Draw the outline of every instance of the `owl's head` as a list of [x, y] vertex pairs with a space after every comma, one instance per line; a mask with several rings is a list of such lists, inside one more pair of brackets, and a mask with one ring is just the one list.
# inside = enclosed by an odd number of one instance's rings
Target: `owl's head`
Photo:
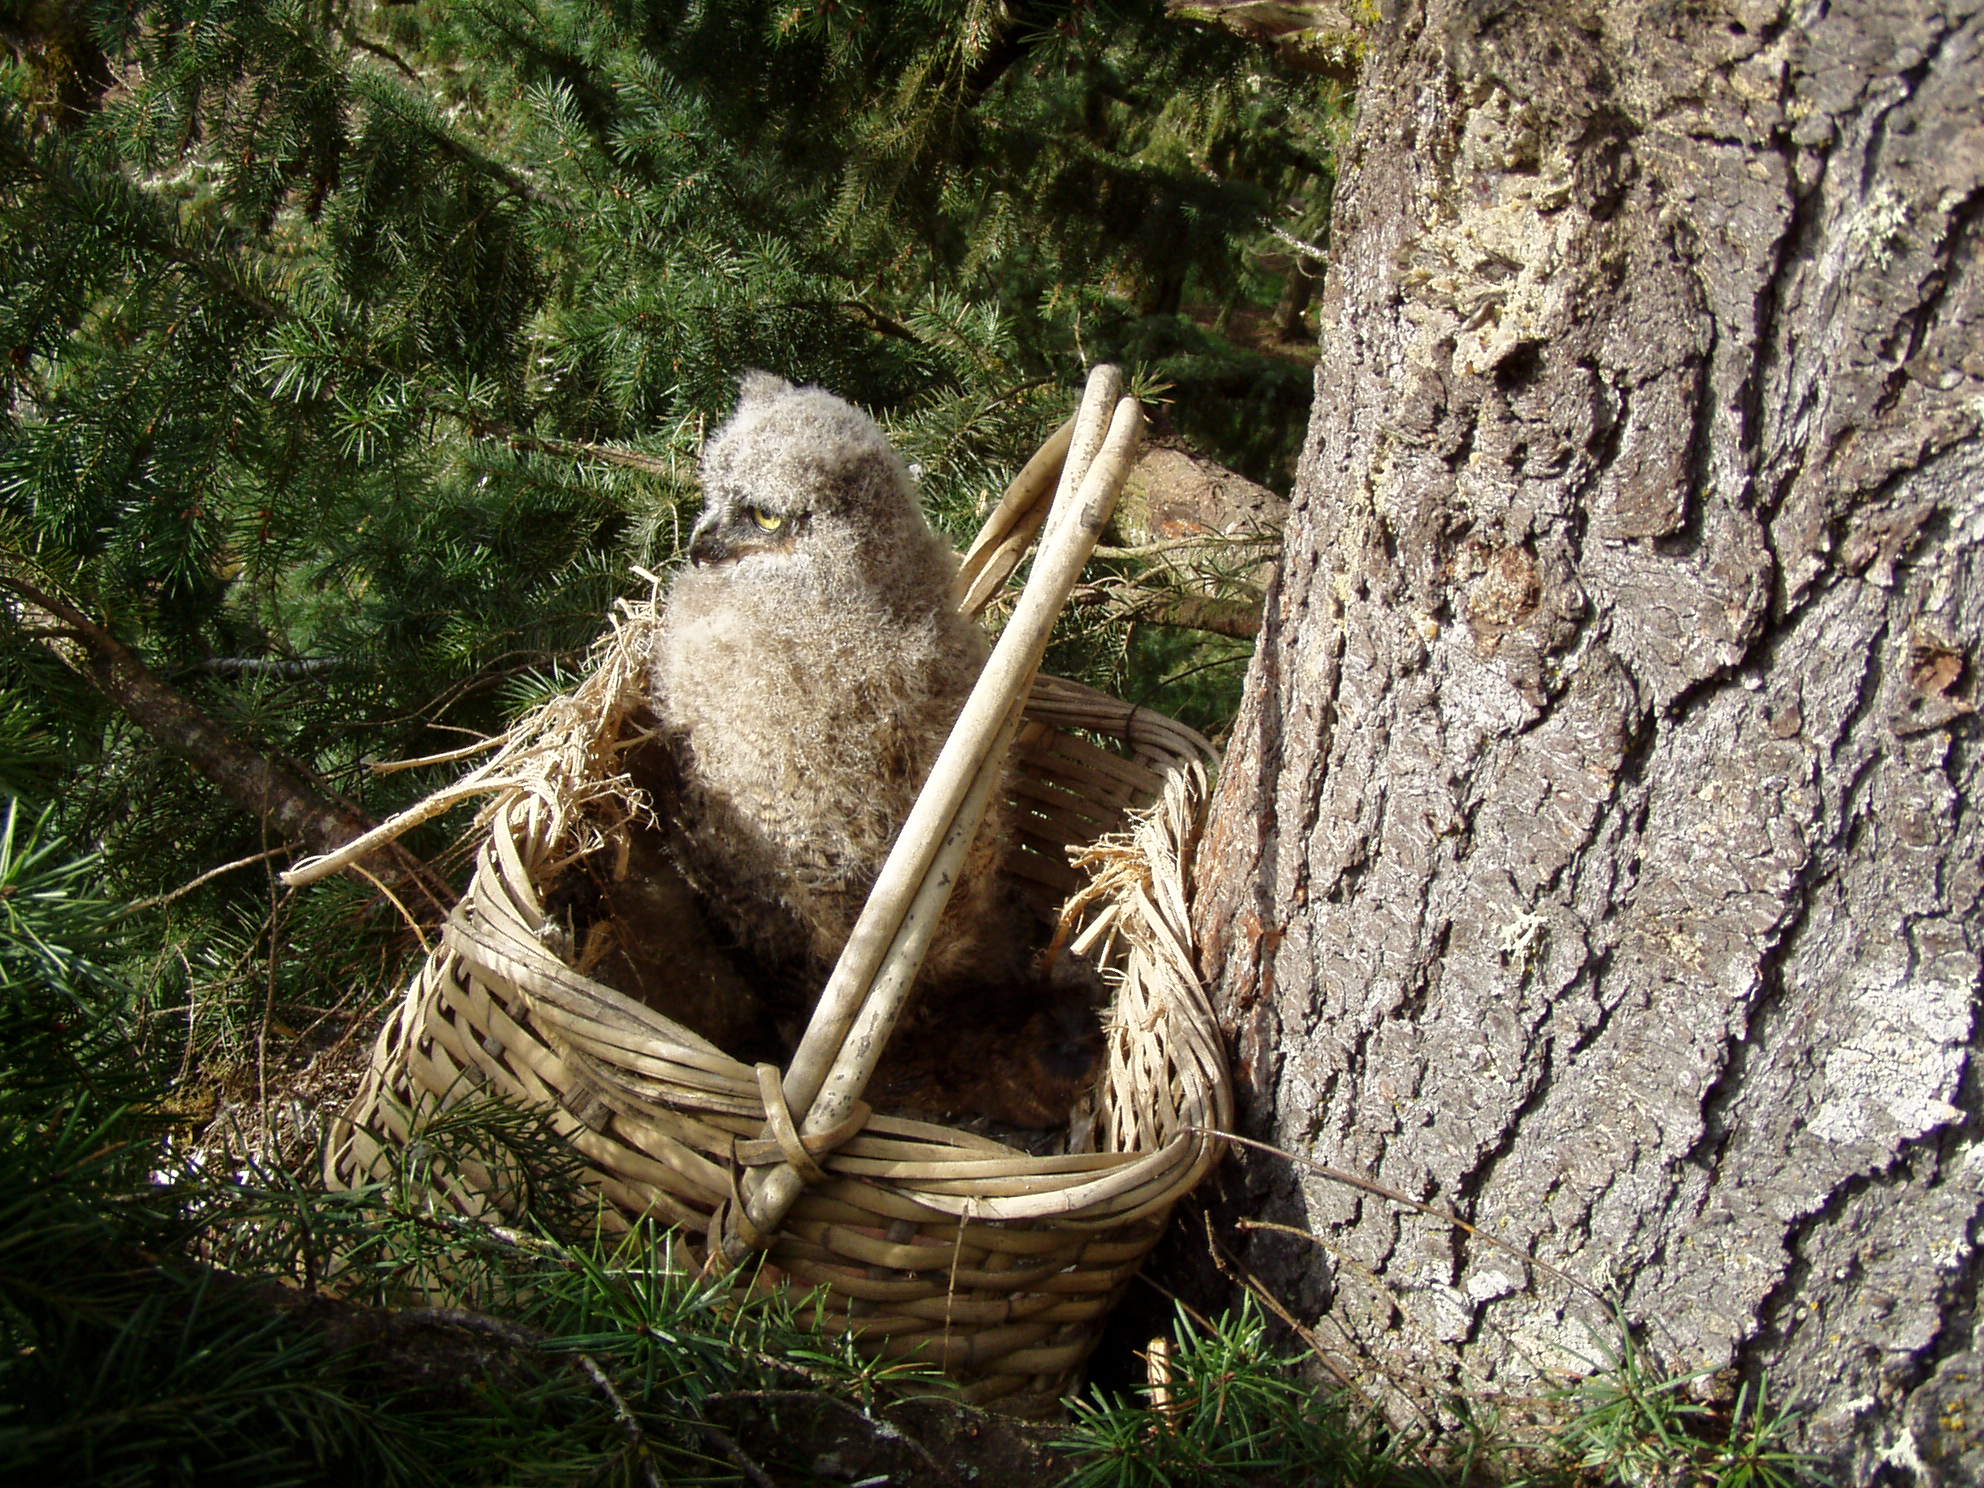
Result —
[[849, 403], [817, 387], [799, 387], [765, 372], [750, 372], [743, 378], [737, 410], [706, 444], [700, 467], [705, 503], [688, 551], [698, 569], [732, 565], [750, 559], [802, 561], [824, 557], [844, 563], [886, 558], [892, 545], [929, 543], [931, 534], [919, 511], [910, 474], [872, 419]]

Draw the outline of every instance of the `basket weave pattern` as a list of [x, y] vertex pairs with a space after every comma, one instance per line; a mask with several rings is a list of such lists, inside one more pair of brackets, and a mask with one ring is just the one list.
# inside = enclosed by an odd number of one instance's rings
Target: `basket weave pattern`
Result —
[[[660, 619], [652, 602], [625, 604], [586, 681], [514, 731], [499, 753], [444, 799], [486, 795], [473, 879], [381, 1036], [361, 1091], [335, 1132], [326, 1177], [340, 1188], [380, 1179], [429, 1113], [475, 1092], [548, 1110], [606, 1203], [604, 1223], [621, 1228], [645, 1218], [679, 1226], [690, 1257], [702, 1260], [716, 1224], [739, 1224], [738, 1186], [747, 1169], [789, 1163], [807, 1184], [775, 1235], [749, 1235], [765, 1252], [752, 1286], [790, 1279], [875, 1356], [921, 1358], [946, 1370], [970, 1398], [1025, 1412], [1048, 1409], [1071, 1388], [1107, 1311], [1159, 1236], [1171, 1209], [1211, 1168], [1218, 1146], [1204, 1132], [1230, 1126], [1231, 1088], [1214, 1020], [1193, 969], [1185, 886], [1206, 796], [1210, 750], [1192, 730], [1074, 683], [1036, 677], [1006, 776], [1014, 841], [1006, 870], [1103, 973], [1112, 990], [1103, 1067], [1073, 1115], [1066, 1152], [1039, 1157], [967, 1130], [858, 1109], [838, 1130], [802, 1141], [773, 1066], [749, 1067], [656, 1010], [577, 971], [570, 931], [550, 908], [561, 878], [588, 857], [622, 851], [624, 830], [647, 806], [620, 767], [637, 745], [647, 658]], [[462, 1214], [502, 1216], [501, 1183], [469, 1169], [435, 1197]]]

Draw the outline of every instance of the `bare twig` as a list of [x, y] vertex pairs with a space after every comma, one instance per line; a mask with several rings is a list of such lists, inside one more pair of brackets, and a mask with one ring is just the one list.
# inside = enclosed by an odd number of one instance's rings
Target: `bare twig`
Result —
[[928, 1448], [909, 1434], [874, 1416], [853, 1403], [833, 1394], [794, 1389], [762, 1389], [719, 1392], [706, 1397], [706, 1402], [759, 1402], [768, 1404], [791, 1403], [810, 1405], [825, 1405], [859, 1422], [863, 1430], [875, 1439], [907, 1447], [943, 1482], [956, 1482], [956, 1475], [945, 1468]]
[[1298, 238], [1284, 229], [1264, 220], [1262, 226], [1274, 237], [1303, 256], [1319, 262], [1327, 263], [1330, 255], [1326, 249]]
[[1308, 1346], [1324, 1369], [1345, 1389], [1355, 1394], [1371, 1408], [1377, 1408], [1350, 1374], [1329, 1354], [1313, 1331], [1300, 1322], [1286, 1305], [1235, 1258], [1218, 1243], [1209, 1213], [1204, 1216], [1208, 1249], [1220, 1271], [1253, 1295]]
[[[1447, 1357], [1456, 1371], [1468, 1375], [1485, 1387], [1490, 1383], [1468, 1365], [1458, 1349], [1435, 1334], [1418, 1320], [1397, 1289], [1366, 1263], [1320, 1236], [1299, 1227], [1264, 1221], [1243, 1219], [1237, 1222], [1238, 1229], [1284, 1234], [1307, 1241], [1328, 1253], [1345, 1270], [1353, 1273], [1375, 1292], [1381, 1294], [1401, 1321], [1401, 1325], [1421, 1340], [1431, 1352]], [[1392, 1370], [1384, 1370], [1395, 1380], [1409, 1377]], [[1367, 1357], [1366, 1363], [1383, 1366]], [[1345, 1332], [1339, 1322], [1339, 1332]]]
[[[532, 1353], [540, 1353], [551, 1340], [548, 1334], [502, 1319], [465, 1309], [442, 1307], [405, 1308], [398, 1316], [405, 1321], [451, 1327], [488, 1336], [519, 1350]], [[609, 1405], [640, 1460], [643, 1479], [655, 1488], [662, 1488], [649, 1454], [643, 1450], [648, 1439], [639, 1421], [602, 1366], [587, 1352], [575, 1352], [570, 1356]], [[739, 1453], [733, 1460], [755, 1482], [762, 1479]]]
[[536, 1350], [547, 1341], [547, 1335], [512, 1322], [466, 1309], [445, 1307], [410, 1307], [399, 1310], [398, 1317], [408, 1323], [447, 1326], [490, 1336], [519, 1349]]
[[499, 748], [510, 740], [511, 734], [507, 732], [498, 735], [478, 737], [475, 742], [454, 750], [408, 759], [372, 763], [367, 767], [376, 775], [390, 774], [410, 769], [460, 761]]
[[757, 1488], [776, 1488], [776, 1483], [755, 1460], [750, 1457], [730, 1434], [707, 1420], [697, 1419], [695, 1429], [714, 1443], [727, 1459]]
[[[72, 650], [55, 648], [60, 656], [165, 751], [180, 758], [220, 789], [237, 807], [263, 822], [271, 834], [300, 839], [321, 852], [369, 832], [374, 823], [359, 807], [332, 794], [281, 759], [262, 752], [154, 672], [130, 645], [65, 599], [0, 566], [0, 585], [36, 612], [60, 621], [78, 637]], [[390, 845], [386, 861], [396, 882], [412, 881], [445, 913], [445, 886], [434, 879], [428, 866], [397, 843]], [[24, 556], [0, 550], [0, 561], [28, 567]]]
[[[1382, 1412], [1375, 1401], [1326, 1351], [1320, 1338], [1298, 1320], [1279, 1298], [1219, 1245], [1208, 1214], [1206, 1218], [1206, 1239], [1215, 1263], [1223, 1273], [1243, 1286], [1267, 1307], [1304, 1342], [1320, 1363], [1349, 1393], [1353, 1394], [1374, 1414], [1382, 1416]], [[1437, 1427], [1437, 1420], [1413, 1390], [1402, 1390], [1399, 1395], [1421, 1416]], [[1429, 1466], [1433, 1464], [1422, 1440], [1406, 1437], [1401, 1440]]]
[[291, 842], [212, 868], [169, 893], [129, 902], [120, 913], [120, 918], [144, 910], [161, 907], [176, 901], [217, 877], [301, 849], [303, 844], [299, 842]]
[[312, 675], [336, 669], [345, 664], [341, 659], [324, 657], [295, 659], [246, 657], [212, 657], [195, 664], [194, 670], [218, 675], [263, 676], [290, 678]]
[[613, 464], [655, 475], [674, 475], [678, 468], [675, 462], [617, 446], [569, 440], [526, 433], [464, 411], [438, 406], [432, 410], [458, 419], [476, 436], [501, 440], [516, 451]]
[[1103, 582], [1078, 585], [1069, 596], [1070, 605], [1103, 608], [1116, 618], [1213, 633], [1244, 640], [1257, 638], [1262, 624], [1261, 603], [1207, 596], [1156, 592], [1133, 584]]
[[[1467, 1235], [1495, 1247], [1579, 1290], [1610, 1309], [1613, 1304], [1603, 1293], [1569, 1273], [1439, 1207], [1430, 1205], [1361, 1175], [1335, 1168], [1265, 1142], [1210, 1128], [1188, 1126], [1187, 1130], [1278, 1156], [1302, 1166], [1324, 1178], [1374, 1194], [1460, 1229]], [[1314, 1240], [1306, 1231], [1259, 1221], [1242, 1221], [1249, 1227], [1280, 1229]]]
[[[662, 1488], [650, 1455], [645, 1451], [646, 1437], [638, 1421], [606, 1373], [591, 1355], [582, 1352], [574, 1355], [575, 1361], [609, 1403], [640, 1462], [643, 1478], [653, 1488]], [[763, 1481], [766, 1488], [773, 1488], [733, 1444], [729, 1443], [731, 1459], [755, 1482]]]
[[347, 43], [362, 51], [386, 61], [410, 81], [421, 82], [420, 74], [401, 56], [387, 47], [361, 36], [350, 26], [340, 26], [340, 33]]
[[362, 862], [354, 861], [347, 865], [368, 880], [394, 907], [419, 941], [424, 955], [430, 957], [434, 954], [434, 947], [418, 922], [411, 914], [404, 904], [380, 878], [369, 870]]
[[1098, 545], [1093, 556], [1098, 559], [1133, 560], [1167, 556], [1175, 553], [1208, 556], [1216, 550], [1277, 549], [1282, 545], [1280, 536], [1260, 529], [1236, 533], [1214, 532], [1161, 539], [1143, 544], [1123, 547]]

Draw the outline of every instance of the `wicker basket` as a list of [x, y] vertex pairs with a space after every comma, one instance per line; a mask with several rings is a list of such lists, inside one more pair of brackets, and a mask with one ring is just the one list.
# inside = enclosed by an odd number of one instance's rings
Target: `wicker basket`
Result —
[[[1065, 680], [1032, 678], [1006, 779], [1019, 841], [1008, 867], [1026, 891], [1059, 907], [1078, 948], [1101, 967], [1114, 992], [1102, 1072], [1073, 1115], [1065, 1153], [1040, 1157], [970, 1131], [872, 1112], [857, 1101], [825, 1132], [786, 1102], [794, 1080], [768, 1064], [752, 1069], [659, 1012], [576, 971], [568, 933], [547, 903], [582, 859], [615, 852], [643, 804], [619, 766], [633, 744], [657, 609], [625, 604], [585, 683], [516, 729], [492, 761], [387, 832], [473, 793], [489, 793], [473, 879], [378, 1043], [362, 1089], [335, 1132], [326, 1175], [339, 1188], [385, 1176], [391, 1154], [435, 1109], [479, 1091], [548, 1110], [582, 1161], [616, 1228], [650, 1217], [678, 1226], [693, 1257], [761, 1246], [765, 1264], [737, 1274], [813, 1288], [814, 1305], [876, 1356], [921, 1358], [942, 1367], [971, 1398], [1026, 1413], [1049, 1409], [1071, 1389], [1106, 1313], [1160, 1234], [1171, 1208], [1209, 1171], [1218, 1149], [1205, 1131], [1229, 1126], [1231, 1090], [1216, 1025], [1193, 969], [1184, 885], [1206, 797], [1210, 747], [1185, 727]], [[959, 590], [977, 605], [1044, 503], [1027, 497], [1067, 446], [1067, 429], [1021, 477], [975, 547]], [[500, 1212], [500, 1196], [470, 1173], [437, 1197], [464, 1214]], [[752, 1196], [777, 1172], [791, 1179], [789, 1207], [765, 1226]]]

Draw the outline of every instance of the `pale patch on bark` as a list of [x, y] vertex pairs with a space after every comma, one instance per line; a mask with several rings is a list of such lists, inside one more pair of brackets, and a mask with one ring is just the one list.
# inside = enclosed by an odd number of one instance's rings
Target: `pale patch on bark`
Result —
[[1869, 966], [1852, 987], [1853, 1021], [1825, 1056], [1822, 1076], [1823, 1098], [1808, 1130], [1829, 1142], [1892, 1141], [1920, 1137], [1935, 1127], [1962, 1120], [1964, 1111], [1950, 1102], [1965, 1064], [1971, 1030], [1974, 981], [1944, 981], [1913, 975], [1906, 962], [1892, 961]]

